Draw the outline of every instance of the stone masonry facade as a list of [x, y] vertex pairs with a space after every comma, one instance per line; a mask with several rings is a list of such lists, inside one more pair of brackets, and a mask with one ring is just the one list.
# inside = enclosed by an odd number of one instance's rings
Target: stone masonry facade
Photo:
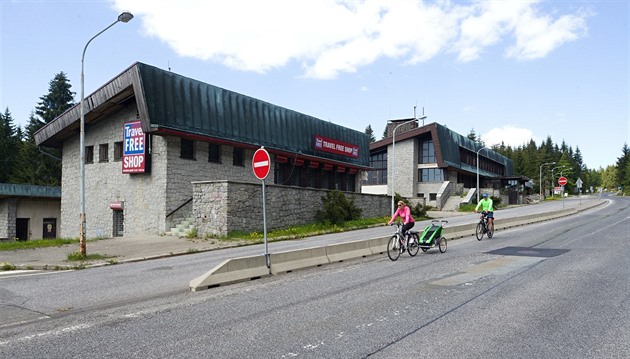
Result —
[[[225, 236], [229, 232], [237, 230], [248, 233], [253, 232], [263, 233], [262, 184], [231, 181], [204, 181], [193, 183], [193, 219], [199, 237], [213, 236], [218, 237]], [[265, 184], [266, 211], [267, 231], [297, 225], [314, 223], [316, 211], [322, 208], [322, 198], [329, 190], [292, 187]], [[349, 199], [353, 199], [356, 206], [362, 209], [362, 218], [385, 217], [389, 219], [391, 198], [387, 196], [344, 192], [345, 196]]]

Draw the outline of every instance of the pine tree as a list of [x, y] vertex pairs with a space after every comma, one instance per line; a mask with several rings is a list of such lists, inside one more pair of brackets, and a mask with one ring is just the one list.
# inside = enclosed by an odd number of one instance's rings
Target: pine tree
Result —
[[14, 167], [15, 154], [20, 141], [17, 131], [13, 123], [13, 119], [8, 107], [7, 106], [4, 113], [0, 113], [0, 183], [8, 182]]
[[35, 112], [43, 121], [43, 125], [50, 122], [74, 105], [73, 97], [75, 93], [70, 91], [71, 87], [69, 80], [64, 72], [59, 72], [49, 83], [49, 93], [41, 97]]
[[376, 142], [376, 138], [375, 138], [373, 130], [371, 126], [372, 125], [368, 125], [365, 130], [365, 134], [369, 135], [370, 143], [375, 142]]

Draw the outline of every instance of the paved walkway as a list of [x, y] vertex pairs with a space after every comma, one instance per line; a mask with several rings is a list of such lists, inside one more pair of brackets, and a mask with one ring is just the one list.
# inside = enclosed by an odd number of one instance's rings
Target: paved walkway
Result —
[[[79, 244], [32, 249], [25, 249], [6, 251], [0, 251], [0, 263], [8, 263], [19, 269], [44, 269], [48, 270], [67, 269], [82, 267], [90, 267], [160, 258], [245, 245], [244, 241], [227, 242], [214, 239], [193, 239], [168, 236], [147, 235], [141, 236], [118, 237], [98, 240], [89, 240], [86, 244], [87, 254], [98, 254], [106, 257], [105, 259], [93, 260], [84, 262], [78, 261], [68, 261], [68, 255], [79, 251]], [[457, 217], [470, 215], [470, 213], [432, 211], [427, 214], [434, 219]], [[594, 206], [601, 204], [603, 200], [591, 200]], [[577, 201], [567, 201], [569, 206], [578, 206]], [[536, 204], [522, 207], [535, 209]], [[308, 238], [304, 238], [299, 241], [308, 241]], [[476, 222], [476, 215], [472, 220]]]

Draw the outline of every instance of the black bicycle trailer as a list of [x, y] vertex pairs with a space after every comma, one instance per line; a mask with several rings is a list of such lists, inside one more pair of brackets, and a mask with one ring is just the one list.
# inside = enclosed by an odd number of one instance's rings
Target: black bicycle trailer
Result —
[[443, 228], [444, 224], [449, 222], [445, 220], [432, 220], [430, 225], [426, 227], [420, 237], [419, 242], [419, 246], [422, 250], [424, 252], [433, 247], [438, 247], [441, 253], [446, 252], [447, 246], [447, 242], [446, 238], [442, 236]]

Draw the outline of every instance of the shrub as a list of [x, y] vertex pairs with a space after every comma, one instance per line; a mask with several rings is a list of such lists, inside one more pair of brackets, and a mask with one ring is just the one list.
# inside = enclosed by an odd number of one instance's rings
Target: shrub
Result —
[[355, 206], [353, 199], [348, 200], [342, 192], [337, 190], [329, 191], [325, 196], [321, 196], [323, 207], [323, 209], [316, 211], [315, 219], [320, 223], [339, 224], [350, 220], [359, 219], [361, 215], [361, 209]]

